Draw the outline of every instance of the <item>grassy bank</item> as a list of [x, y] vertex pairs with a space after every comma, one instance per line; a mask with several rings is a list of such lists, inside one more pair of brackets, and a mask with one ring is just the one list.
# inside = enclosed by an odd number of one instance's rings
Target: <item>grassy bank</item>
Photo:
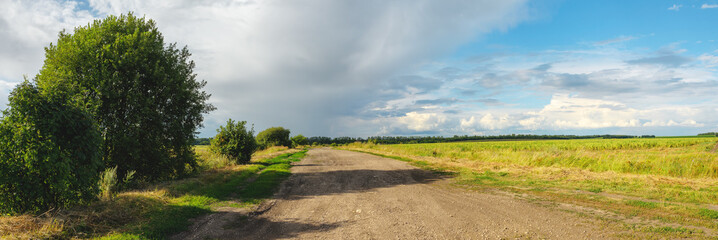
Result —
[[[366, 152], [406, 161], [423, 168], [455, 175], [454, 182], [459, 185], [479, 190], [498, 189], [520, 193], [525, 193], [545, 199], [598, 209], [627, 218], [638, 217], [656, 222], [686, 226], [685, 231], [666, 231], [677, 236], [710, 235], [718, 229], [718, 154], [710, 152], [718, 138], [657, 138], [653, 139], [609, 139], [491, 142], [470, 142], [423, 144], [378, 145], [372, 144], [352, 144], [342, 148]], [[653, 229], [645, 225], [635, 229]]]
[[301, 159], [306, 151], [271, 149], [253, 156], [252, 163], [247, 165], [234, 165], [222, 158], [205, 151], [202, 147], [196, 149], [201, 160], [200, 164], [204, 169], [197, 177], [162, 183], [142, 190], [119, 193], [113, 200], [95, 202], [89, 206], [67, 210], [51, 212], [43, 216], [36, 216], [0, 217], [0, 229], [4, 238], [16, 239], [59, 238], [139, 239], [161, 239], [184, 230], [191, 224], [190, 219], [210, 213], [217, 207], [250, 207], [271, 196], [281, 182], [290, 175], [290, 163]]

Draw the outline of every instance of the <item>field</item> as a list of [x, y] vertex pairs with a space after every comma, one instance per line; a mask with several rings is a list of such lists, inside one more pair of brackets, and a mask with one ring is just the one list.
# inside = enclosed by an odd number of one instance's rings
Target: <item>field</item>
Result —
[[628, 228], [650, 231], [665, 231], [683, 234], [701, 233], [713, 237], [718, 226], [718, 154], [711, 151], [718, 139], [711, 137], [699, 138], [687, 137], [683, 138], [606, 139], [521, 141], [467, 142], [446, 143], [378, 145], [369, 143], [357, 143], [341, 147], [345, 149], [366, 152], [410, 162], [417, 166], [453, 176], [456, 184], [465, 187], [484, 191], [499, 190], [527, 195], [557, 204], [566, 203], [598, 210], [597, 217], [612, 221], [637, 217], [646, 221], [627, 224]]

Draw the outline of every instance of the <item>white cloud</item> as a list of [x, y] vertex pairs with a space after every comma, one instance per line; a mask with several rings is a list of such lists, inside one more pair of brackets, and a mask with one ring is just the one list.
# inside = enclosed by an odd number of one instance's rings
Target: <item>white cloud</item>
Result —
[[77, 2], [67, 1], [60, 2], [48, 0], [30, 1], [23, 1], [1, 0], [0, 5], [0, 67], [0, 79], [10, 80], [20, 82], [25, 74], [32, 78], [41, 67], [44, 56], [44, 48], [57, 39], [57, 34], [64, 29], [71, 30], [77, 26], [86, 24], [93, 19], [88, 11], [80, 10]]
[[446, 122], [446, 117], [435, 113], [426, 113], [409, 112], [405, 116], [397, 118], [396, 120], [398, 123], [403, 125], [407, 128], [414, 131], [421, 132], [436, 130], [439, 127]]
[[474, 131], [479, 130], [498, 130], [507, 128], [516, 125], [511, 118], [506, 114], [496, 117], [490, 113], [488, 113], [480, 118], [476, 118], [475, 116], [472, 116], [468, 119], [461, 119], [460, 126], [462, 129]]
[[528, 118], [524, 119], [520, 122], [521, 126], [528, 129], [546, 128], [561, 129], [587, 129], [617, 127], [632, 127], [639, 126], [640, 122], [637, 117], [637, 111], [619, 102], [594, 99], [571, 97], [567, 95], [554, 95], [549, 105], [547, 105], [540, 111], [527, 113]]
[[[206, 117], [204, 135], [213, 134], [215, 128], [229, 117], [254, 123], [258, 129], [278, 125], [290, 128], [293, 132], [315, 135], [334, 135], [339, 127], [337, 120], [346, 116], [352, 116], [372, 102], [385, 100], [406, 94], [416, 94], [424, 91], [421, 85], [390, 89], [375, 87], [380, 85], [397, 86], [393, 81], [404, 81], [393, 77], [407, 74], [485, 33], [507, 29], [529, 18], [525, 0], [495, 1], [490, 0], [445, 2], [424, 0], [416, 1], [336, 1], [332, 0], [282, 1], [271, 0], [267, 1], [153, 1], [90, 0], [87, 7], [100, 18], [110, 14], [119, 15], [130, 11], [155, 20], [166, 41], [188, 46], [196, 63], [198, 78], [209, 81], [205, 91], [212, 94], [211, 102], [219, 109]], [[31, 2], [0, 0], [0, 17], [13, 28], [0, 27], [0, 67], [0, 78], [19, 82], [24, 74], [34, 75], [42, 64], [43, 48], [56, 39], [56, 35], [61, 29], [88, 24], [93, 17], [89, 11], [80, 9], [75, 2], [46, 0]]]
[[714, 67], [718, 66], [718, 56], [714, 55], [707, 54], [703, 54], [698, 57], [698, 60], [703, 61], [706, 66], [709, 67]]
[[704, 3], [701, 7], [701, 9], [707, 9], [718, 8], [718, 4], [706, 4]]
[[658, 127], [704, 127], [705, 124], [692, 119], [698, 117], [705, 119], [711, 119], [715, 114], [709, 112], [713, 109], [704, 108], [676, 107], [666, 107], [641, 110], [630, 107], [621, 102], [577, 97], [561, 94], [555, 94], [548, 105], [537, 111], [530, 111], [515, 110], [508, 114], [506, 109], [497, 117], [490, 111], [483, 111], [483, 116], [479, 117], [475, 115], [460, 120], [461, 129], [474, 132], [483, 131], [506, 130], [510, 131], [525, 130], [553, 130], [559, 132], [563, 130], [623, 128]]
[[679, 123], [672, 120], [665, 121], [663, 120], [653, 120], [645, 123], [641, 126], [650, 127], [666, 127], [674, 126], [695, 127], [702, 127], [705, 125], [703, 124], [697, 123], [696, 121], [691, 119], [688, 119], [684, 121]]
[[668, 10], [679, 11], [679, 9], [684, 5], [679, 5], [673, 4], [673, 6], [669, 7]]

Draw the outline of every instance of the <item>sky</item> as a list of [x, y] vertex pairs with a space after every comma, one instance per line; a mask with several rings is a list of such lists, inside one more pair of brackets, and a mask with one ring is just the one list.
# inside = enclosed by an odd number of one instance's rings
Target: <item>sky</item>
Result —
[[274, 126], [282, 126], [305, 136], [353, 137], [415, 135], [576, 134], [689, 135], [718, 130], [718, 30], [718, 0], [685, 1], [559, 0], [528, 1], [516, 0], [466, 0], [432, 1], [426, 0], [364, 1], [312, 0], [279, 1], [181, 0], [172, 1], [108, 0], [71, 1], [44, 0], [30, 1], [0, 0], [0, 107], [6, 108], [8, 92], [25, 77], [32, 80], [44, 62], [44, 47], [57, 40], [57, 34], [64, 29], [69, 32], [94, 20], [130, 12], [155, 20], [166, 42], [188, 47], [196, 64], [197, 78], [209, 82], [205, 88], [217, 110], [206, 115], [198, 137], [211, 137], [228, 118], [247, 121], [258, 131]]

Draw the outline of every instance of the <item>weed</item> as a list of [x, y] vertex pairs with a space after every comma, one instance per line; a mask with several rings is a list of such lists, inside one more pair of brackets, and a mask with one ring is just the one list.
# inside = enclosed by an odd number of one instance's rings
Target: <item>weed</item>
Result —
[[698, 215], [707, 219], [718, 219], [718, 211], [707, 209], [702, 209], [699, 209]]
[[112, 199], [114, 195], [114, 192], [117, 186], [117, 176], [116, 172], [118, 167], [116, 166], [112, 168], [108, 168], [101, 173], [100, 178], [98, 184], [100, 192], [99, 198], [104, 201], [108, 201]]

